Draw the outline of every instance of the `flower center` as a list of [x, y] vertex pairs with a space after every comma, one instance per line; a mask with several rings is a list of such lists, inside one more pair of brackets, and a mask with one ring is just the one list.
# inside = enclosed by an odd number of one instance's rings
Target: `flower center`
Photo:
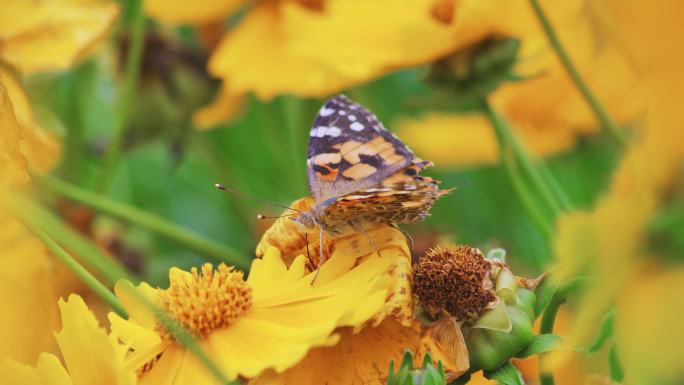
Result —
[[443, 248], [438, 246], [428, 251], [417, 263], [414, 267], [414, 292], [419, 299], [425, 310], [434, 317], [445, 311], [461, 321], [474, 319], [483, 311], [487, 304], [496, 299], [493, 292], [493, 283], [491, 279], [491, 265], [478, 249], [463, 245]]
[[[196, 338], [203, 338], [207, 336], [213, 331], [227, 326], [248, 312], [252, 304], [252, 294], [251, 289], [243, 278], [243, 273], [221, 263], [215, 271], [210, 263], [206, 263], [201, 268], [201, 273], [197, 268], [193, 267], [188, 275], [172, 280], [168, 289], [162, 291], [158, 297], [159, 305], [173, 320], [181, 325]], [[158, 325], [157, 329], [165, 340], [173, 340], [171, 335], [163, 326]]]

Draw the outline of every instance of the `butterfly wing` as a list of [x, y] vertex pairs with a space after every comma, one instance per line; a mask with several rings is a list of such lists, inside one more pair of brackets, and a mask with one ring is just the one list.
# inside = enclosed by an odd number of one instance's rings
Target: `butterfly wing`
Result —
[[374, 187], [354, 192], [341, 197], [325, 207], [325, 216], [340, 221], [344, 218], [350, 219], [358, 224], [365, 221], [400, 224], [420, 222], [427, 217], [434, 202], [440, 197], [450, 192], [452, 190], [440, 190], [438, 181], [431, 178], [417, 175], [422, 169], [431, 164], [427, 162], [422, 162], [413, 164], [382, 181], [382, 183]]
[[307, 164], [307, 175], [310, 192], [317, 203], [329, 201], [353, 192], [363, 190], [381, 184], [383, 180], [412, 164], [416, 159], [413, 153], [395, 136], [386, 129], [375, 115], [362, 106], [353, 102], [345, 96], [339, 95], [327, 101], [317, 115], [310, 133]]

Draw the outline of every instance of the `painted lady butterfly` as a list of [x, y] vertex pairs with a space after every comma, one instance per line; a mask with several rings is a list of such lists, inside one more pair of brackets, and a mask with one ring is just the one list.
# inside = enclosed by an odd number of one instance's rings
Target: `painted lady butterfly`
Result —
[[309, 228], [319, 226], [322, 238], [323, 232], [334, 236], [350, 231], [363, 231], [363, 222], [374, 222], [395, 224], [419, 222], [428, 216], [428, 212], [435, 200], [452, 190], [440, 190], [437, 180], [418, 175], [421, 170], [432, 165], [432, 162], [421, 160], [396, 136], [388, 131], [372, 113], [362, 106], [353, 102], [345, 96], [339, 95], [327, 101], [319, 111], [311, 131], [308, 149], [307, 172], [309, 189], [314, 200], [314, 208], [292, 219]]

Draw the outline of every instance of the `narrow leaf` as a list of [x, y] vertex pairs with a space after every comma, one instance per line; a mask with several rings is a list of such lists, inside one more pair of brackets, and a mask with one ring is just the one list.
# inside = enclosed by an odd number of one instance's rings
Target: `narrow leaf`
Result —
[[614, 328], [615, 310], [610, 310], [605, 316], [599, 329], [596, 337], [590, 345], [587, 350], [589, 353], [593, 353], [601, 349], [605, 342], [613, 335]]
[[525, 385], [524, 381], [521, 374], [516, 367], [513, 366], [510, 362], [506, 362], [497, 368], [491, 371], [485, 371], [484, 374], [485, 378], [497, 381], [504, 385]]
[[624, 377], [624, 373], [622, 367], [620, 363], [617, 355], [616, 346], [612, 344], [609, 354], [608, 358], [609, 362], [610, 372], [611, 379], [616, 382], [622, 382]]
[[535, 315], [538, 317], [543, 311], [556, 293], [558, 286], [558, 282], [548, 276], [544, 278], [535, 291], [537, 298], [537, 302], [535, 308]]
[[538, 334], [540, 335], [535, 335], [531, 342], [521, 351], [515, 357], [522, 358], [526, 358], [534, 355], [548, 352], [559, 348], [563, 342], [563, 338], [557, 335], [551, 334]]

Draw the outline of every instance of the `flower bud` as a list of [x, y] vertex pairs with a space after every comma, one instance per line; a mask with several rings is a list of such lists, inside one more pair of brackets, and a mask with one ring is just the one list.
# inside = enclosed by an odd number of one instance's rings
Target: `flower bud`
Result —
[[513, 301], [500, 301], [494, 308], [487, 311], [471, 326], [465, 326], [463, 330], [471, 361], [471, 368], [477, 369], [492, 370], [508, 360], [530, 343], [533, 337], [532, 329], [534, 317], [534, 308], [536, 300], [535, 294], [527, 289], [519, 288]]

